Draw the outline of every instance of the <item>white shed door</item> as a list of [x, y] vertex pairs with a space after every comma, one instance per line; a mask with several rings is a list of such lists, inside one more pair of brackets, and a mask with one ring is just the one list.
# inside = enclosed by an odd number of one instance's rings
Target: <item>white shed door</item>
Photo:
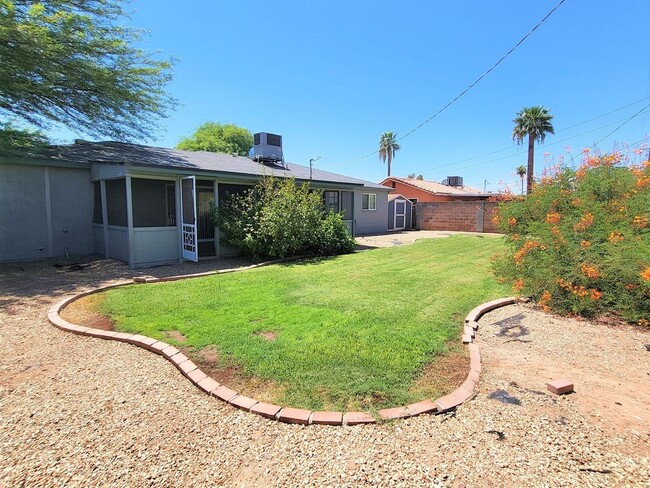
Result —
[[406, 202], [404, 201], [395, 200], [395, 212], [394, 229], [404, 229], [405, 227], [406, 206]]
[[195, 176], [181, 178], [181, 205], [182, 251], [183, 258], [191, 261], [198, 262], [196, 211], [196, 185]]

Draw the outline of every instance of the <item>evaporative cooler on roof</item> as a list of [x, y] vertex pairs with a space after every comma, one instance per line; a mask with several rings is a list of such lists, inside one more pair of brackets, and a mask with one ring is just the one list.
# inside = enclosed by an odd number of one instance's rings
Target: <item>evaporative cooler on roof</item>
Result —
[[269, 133], [262, 132], [254, 134], [254, 145], [249, 152], [249, 157], [257, 162], [278, 164], [284, 161], [282, 149], [282, 136]]

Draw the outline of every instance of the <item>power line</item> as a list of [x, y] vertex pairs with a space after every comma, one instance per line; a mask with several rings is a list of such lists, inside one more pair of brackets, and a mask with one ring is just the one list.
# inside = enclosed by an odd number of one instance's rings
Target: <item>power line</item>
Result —
[[[435, 118], [466, 94], [471, 89], [476, 85], [500, 64], [511, 54], [529, 37], [563, 4], [566, 0], [560, 0], [560, 2], [552, 9], [523, 37], [505, 54], [495, 63], [472, 83], [463, 90], [457, 96], [436, 112], [414, 128], [409, 131], [398, 139], [398, 141], [402, 140], [421, 128]], [[345, 164], [357, 162], [378, 153], [378, 150], [361, 157], [342, 164]]]
[[615, 129], [602, 138], [596, 143], [591, 146], [591, 149], [595, 147], [602, 142], [602, 141], [616, 132], [622, 127], [649, 108], [650, 108], [650, 104], [648, 104], [640, 110], [631, 116]]
[[[626, 119], [619, 120], [591, 130], [550, 143], [545, 144], [546, 147], [556, 145], [588, 134], [609, 127], [618, 123], [623, 122], [620, 126], [603, 138], [597, 143], [591, 146], [590, 148], [594, 147], [607, 137], [615, 132], [632, 119], [642, 113], [650, 112], [648, 109], [650, 106], [649, 104], [631, 117]], [[494, 162], [509, 158], [517, 155], [519, 153], [513, 153], [500, 157], [464, 166], [457, 167], [458, 164], [480, 158], [489, 155], [504, 151], [507, 149], [503, 149], [485, 155], [476, 157], [462, 161], [429, 169], [436, 171], [447, 168], [464, 169]]]
[[[591, 118], [568, 127], [562, 128], [554, 133], [557, 134], [564, 132], [568, 130], [598, 119], [632, 106], [649, 99], [650, 97], [645, 97], [636, 101], [597, 116]], [[471, 161], [502, 152], [511, 150], [512, 146], [504, 148], [480, 155], [459, 161], [437, 168], [438, 169], [449, 167], [453, 167], [459, 164]], [[552, 145], [563, 142], [570, 139], [584, 135], [599, 129], [604, 128], [619, 122], [619, 121], [612, 123], [584, 133], [579, 134], [570, 138], [547, 144], [548, 145]], [[515, 155], [513, 154], [492, 161], [503, 159]]]

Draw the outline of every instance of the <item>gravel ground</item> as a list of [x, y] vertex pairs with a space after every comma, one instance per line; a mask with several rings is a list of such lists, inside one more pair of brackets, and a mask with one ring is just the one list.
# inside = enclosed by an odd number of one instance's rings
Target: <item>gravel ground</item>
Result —
[[420, 239], [443, 238], [456, 234], [465, 235], [474, 235], [483, 238], [489, 238], [500, 237], [500, 234], [492, 234], [454, 231], [399, 231], [383, 234], [357, 237], [356, 240], [358, 245], [362, 248], [393, 247], [401, 245], [410, 244]]
[[[348, 427], [294, 426], [270, 421], [232, 408], [199, 392], [165, 359], [130, 345], [68, 334], [51, 327], [44, 316], [49, 306], [66, 294], [138, 274], [161, 276], [239, 265], [241, 261], [214, 261], [133, 272], [115, 261], [95, 261], [71, 270], [53, 267], [54, 261], [0, 265], [0, 486], [106, 485], [121, 486], [159, 485], [182, 486], [203, 484], [233, 486], [464, 486], [650, 486], [649, 357], [642, 344], [650, 341], [650, 333], [625, 327], [617, 328], [549, 317], [522, 306], [505, 307], [482, 318], [479, 332], [484, 364], [477, 396], [451, 414], [421, 417], [377, 425]], [[544, 383], [558, 371], [569, 371], [577, 393], [559, 398], [545, 391]], [[611, 387], [614, 380], [619, 393], [590, 408], [590, 398]]]

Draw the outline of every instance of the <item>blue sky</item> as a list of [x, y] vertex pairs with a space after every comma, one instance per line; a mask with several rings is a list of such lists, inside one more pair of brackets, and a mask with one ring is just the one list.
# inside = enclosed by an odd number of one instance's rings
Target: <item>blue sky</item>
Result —
[[[285, 159], [302, 165], [320, 155], [319, 168], [378, 182], [386, 176], [386, 168], [375, 155], [352, 162], [376, 150], [380, 134], [390, 130], [402, 136], [440, 109], [498, 60], [560, 1], [556, 0], [516, 1], [335, 1], [321, 2], [289, 1], [188, 1], [133, 0], [130, 5], [132, 25], [151, 31], [143, 47], [178, 60], [169, 92], [181, 103], [177, 111], [161, 123], [165, 130], [150, 144], [171, 147], [205, 121], [232, 122], [256, 132], [265, 131], [283, 135]], [[450, 175], [463, 175], [466, 184], [495, 191], [501, 189], [500, 180], [520, 188], [514, 169], [527, 161], [525, 146], [518, 150], [511, 137], [513, 117], [523, 106], [544, 105], [552, 111], [556, 131], [536, 153], [536, 173], [543, 168], [543, 152], [549, 152], [556, 161], [568, 144], [577, 159], [582, 148], [594, 144], [650, 102], [649, 1], [568, 0], [520, 47], [466, 95], [426, 125], [403, 140], [392, 169], [393, 176], [421, 173], [428, 179], [439, 181]], [[598, 145], [603, 152], [623, 143], [636, 144], [650, 134], [650, 107]], [[75, 137], [63, 131], [53, 134], [63, 138]]]

